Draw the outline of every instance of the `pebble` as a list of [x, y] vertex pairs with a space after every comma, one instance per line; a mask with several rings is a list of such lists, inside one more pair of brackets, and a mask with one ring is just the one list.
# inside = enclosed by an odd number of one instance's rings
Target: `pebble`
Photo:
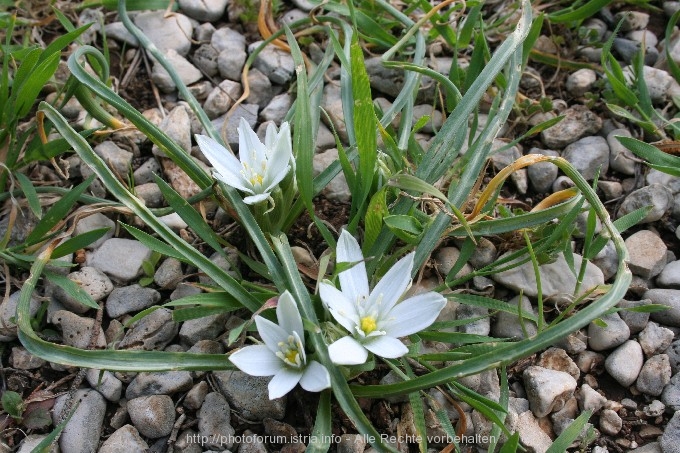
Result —
[[[429, 120], [419, 131], [431, 134], [435, 134], [442, 127], [444, 120], [443, 114], [438, 110], [429, 104], [421, 104], [413, 106], [412, 126], [423, 117], [428, 117]], [[495, 155], [491, 155], [491, 160], [493, 161]]]
[[152, 395], [130, 399], [127, 403], [127, 409], [132, 423], [140, 434], [151, 439], [157, 439], [169, 435], [172, 431], [175, 420], [175, 413], [174, 404], [172, 398], [167, 395]]
[[663, 352], [668, 355], [672, 370], [674, 374], [680, 371], [680, 340], [675, 340], [677, 341], [672, 342], [670, 346]]
[[[521, 339], [534, 336], [537, 332], [537, 327], [535, 322], [525, 319], [520, 322], [520, 317], [508, 312], [499, 311], [496, 315], [492, 324], [491, 331], [492, 335], [497, 338], [508, 338]], [[529, 298], [522, 296], [521, 301], [522, 314], [527, 314], [536, 315], [536, 314]], [[508, 304], [517, 307], [521, 296], [517, 296], [508, 301]]]
[[[61, 453], [57, 444], [53, 444], [48, 448], [44, 450], [38, 450], [35, 448], [49, 436], [46, 434], [29, 434], [22, 440], [16, 453], [33, 453], [34, 451], [38, 451], [42, 453]], [[0, 448], [0, 451], [11, 451]]]
[[[664, 70], [649, 66], [648, 65], [649, 63], [646, 57], [645, 62], [646, 65], [643, 68], [643, 77], [648, 89], [649, 95], [652, 102], [656, 104], [662, 104], [666, 102], [668, 98], [669, 92], [674, 81], [673, 77], [669, 73]], [[624, 76], [629, 82], [637, 79], [631, 66], [624, 68]], [[648, 54], [654, 57], [654, 61], [650, 64], [654, 64], [659, 54]]]
[[621, 21], [620, 32], [627, 32], [633, 30], [642, 30], [646, 28], [650, 20], [649, 14], [643, 12], [626, 10], [627, 11], [621, 11], [615, 14], [614, 19], [615, 24]]
[[628, 340], [612, 352], [610, 354], [605, 361], [605, 368], [612, 377], [624, 387], [628, 387], [637, 379], [643, 366], [644, 357], [642, 349], [636, 341], [632, 340]]
[[333, 84], [326, 84], [323, 90], [322, 107], [327, 113], [327, 115], [322, 115], [321, 118], [327, 125], [329, 129], [334, 130], [343, 142], [347, 142], [348, 138], [347, 129], [344, 118], [340, 87]]
[[150, 307], [159, 302], [161, 298], [160, 293], [155, 289], [134, 284], [129, 286], [118, 287], [111, 292], [107, 300], [106, 309], [107, 315], [111, 318], [116, 318], [125, 314], [134, 312], [138, 312]]
[[180, 9], [188, 16], [201, 22], [211, 22], [219, 20], [224, 15], [228, 0], [179, 0]]
[[79, 219], [75, 226], [73, 235], [77, 236], [90, 231], [103, 228], [108, 228], [108, 231], [101, 237], [95, 241], [85, 246], [86, 249], [91, 250], [98, 248], [101, 245], [107, 240], [113, 237], [116, 224], [108, 217], [100, 213], [95, 213], [86, 217]]
[[576, 398], [578, 402], [579, 406], [582, 411], [588, 410], [595, 414], [604, 407], [607, 401], [605, 397], [595, 390], [588, 384], [583, 384], [576, 393]]
[[665, 405], [660, 401], [655, 399], [649, 404], [642, 409], [646, 416], [651, 417], [655, 417], [659, 416], [663, 414], [665, 410]]
[[158, 395], [162, 394], [169, 395], [190, 390], [194, 386], [190, 371], [167, 371], [165, 372], [143, 372], [138, 374], [127, 387], [125, 396], [128, 400], [143, 396]]
[[117, 41], [119, 41], [127, 45], [135, 48], [139, 46], [139, 42], [135, 36], [128, 30], [122, 22], [112, 22], [105, 25], [104, 28], [107, 38], [111, 38]]
[[136, 240], [117, 238], [113, 238], [106, 241], [96, 250], [86, 255], [86, 262], [87, 266], [95, 267], [106, 274], [113, 280], [120, 282], [128, 282], [137, 278], [142, 275], [143, 271], [142, 263], [150, 258], [152, 251], [142, 243]]
[[633, 449], [628, 453], [664, 453], [661, 449], [660, 444], [657, 442], [652, 442], [641, 447]]
[[[631, 334], [636, 334], [642, 331], [647, 326], [650, 315], [650, 312], [642, 312], [626, 310], [622, 310], [618, 312], [619, 315], [629, 327]], [[632, 308], [650, 304], [651, 300], [627, 301], [622, 299], [617, 305], [620, 308]]]
[[[618, 267], [618, 255], [614, 243], [610, 240], [605, 245], [595, 256], [592, 260], [593, 265], [594, 264], [602, 271], [605, 281], [608, 280], [616, 274]], [[582, 214], [577, 219], [578, 222], [582, 218]], [[595, 224], [601, 227], [601, 223], [597, 223]]]
[[680, 193], [680, 178], [678, 177], [667, 174], [655, 169], [649, 169], [646, 175], [645, 179], [648, 185], [657, 184], [667, 187], [674, 194]]
[[[492, 145], [492, 153], [490, 157], [490, 160], [494, 168], [499, 171], [513, 162], [520, 158], [522, 154], [517, 146], [510, 147], [501, 151], [496, 151], [506, 146], [506, 142], [495, 138]], [[513, 171], [510, 175], [510, 179], [514, 184], [520, 194], [526, 193], [528, 186], [527, 170], [524, 168]]]
[[614, 411], [609, 409], [606, 409], [601, 412], [599, 426], [601, 431], [606, 434], [614, 436], [620, 432], [623, 424], [621, 417]]
[[[6, 342], [11, 341], [17, 338], [17, 334], [16, 313], [21, 293], [20, 291], [12, 293], [8, 298], [3, 297], [0, 306], [0, 342]], [[32, 319], [36, 315], [42, 304], [31, 294], [29, 305], [29, 312]]]
[[134, 426], [127, 424], [116, 430], [101, 446], [97, 453], [126, 453], [147, 451], [149, 448], [148, 444], [142, 439], [138, 431]]
[[[69, 311], [63, 310], [59, 310], [50, 315], [50, 323], [60, 328], [62, 332], [62, 336], [64, 344], [82, 349], [89, 349], [91, 338], [91, 333], [95, 323], [95, 319], [81, 317]], [[99, 334], [94, 344], [95, 348], [103, 348], [107, 345], [103, 330], [99, 328]]]
[[135, 186], [135, 195], [143, 201], [145, 206], [151, 208], [157, 208], [161, 207], [165, 204], [165, 200], [160, 188], [156, 183], [152, 182], [153, 183], [147, 183]]
[[562, 112], [565, 116], [562, 121], [541, 132], [541, 139], [545, 145], [549, 148], [561, 149], [585, 136], [597, 133], [602, 126], [602, 121], [599, 116], [584, 106], [577, 105]]
[[[460, 255], [460, 249], [450, 246], [448, 247], [443, 247], [436, 251], [434, 255], [434, 265], [436, 270], [443, 276], [447, 276], [459, 259]], [[466, 262], [453, 278], [457, 279], [469, 274], [473, 271], [472, 267], [468, 264]]]
[[597, 351], [602, 351], [616, 347], [627, 341], [630, 336], [630, 330], [628, 326], [620, 317], [617, 313], [603, 315], [600, 319], [606, 323], [606, 327], [602, 327], [593, 322], [590, 323], [588, 329], [589, 345], [592, 350]]
[[343, 434], [340, 438], [337, 444], [337, 453], [363, 453], [366, 448], [366, 441], [365, 436], [358, 434]]
[[182, 281], [184, 275], [181, 262], [175, 258], [171, 257], [168, 257], [159, 265], [154, 274], [154, 282], [160, 289], [172, 290], [176, 289], [178, 283]]
[[[555, 164], [548, 162], [541, 162], [531, 165], [527, 169], [527, 175], [530, 185], [536, 192], [543, 193], [549, 193], [558, 175], [559, 169]], [[545, 150], [537, 148], [532, 148], [529, 152], [529, 154], [541, 154], [549, 156], [558, 157], [559, 155], [558, 151], [549, 150]]]
[[166, 16], [165, 10], [158, 10], [139, 13], [134, 16], [133, 20], [135, 24], [158, 49], [163, 53], [169, 50], [174, 50], [178, 55], [186, 56], [191, 48], [191, 38], [193, 31], [193, 27], [190, 19], [184, 15], [179, 13], [175, 13]]
[[[190, 62], [182, 55], [173, 49], [169, 49], [164, 52], [164, 56], [169, 65], [174, 69], [177, 75], [184, 85], [190, 85], [200, 80], [203, 76], [200, 70]], [[156, 62], [153, 66], [151, 76], [158, 89], [164, 93], [171, 93], [175, 91], [177, 87], [174, 81], [166, 69], [160, 63]]]
[[10, 356], [10, 360], [14, 368], [21, 370], [26, 370], [37, 369], [43, 366], [46, 362], [45, 360], [30, 353], [24, 348], [19, 346], [18, 346], [12, 348]]
[[[343, 172], [341, 170], [322, 191], [323, 195], [330, 200], [346, 203], [351, 199], [351, 193]], [[330, 165], [338, 160], [338, 151], [334, 147], [320, 153], [314, 154], [313, 161], [314, 176], [317, 176]]]
[[[106, 411], [106, 401], [99, 393], [93, 390], [81, 389], [75, 391], [72, 402], [75, 403], [67, 409], [76, 408], [60, 435], [59, 444], [61, 451], [72, 453], [90, 453], [96, 451], [99, 443]], [[56, 399], [52, 415], [54, 426], [61, 422], [62, 413], [66, 408], [66, 403], [69, 398], [69, 394], [64, 394]]]
[[588, 351], [584, 350], [578, 354], [575, 362], [581, 372], [586, 373], [591, 373], [600, 370], [605, 360], [604, 355], [593, 351]]
[[213, 375], [220, 390], [224, 395], [232, 408], [236, 411], [244, 418], [250, 420], [262, 420], [265, 418], [272, 418], [278, 420], [284, 418], [286, 405], [287, 397], [270, 400], [268, 396], [268, 384], [271, 378], [250, 376], [240, 371], [215, 371]]
[[629, 194], [619, 208], [617, 215], [620, 217], [642, 207], [652, 206], [651, 211], [643, 219], [640, 223], [650, 223], [660, 219], [673, 207], [674, 199], [672, 192], [665, 186], [658, 184], [651, 184], [634, 191]]
[[680, 411], [680, 372], [672, 376], [668, 384], [664, 388], [660, 398], [663, 404], [672, 411]]
[[594, 70], [587, 68], [583, 68], [577, 70], [569, 75], [566, 82], [566, 88], [569, 93], [575, 97], [580, 97], [590, 91], [597, 79], [597, 75]]
[[225, 329], [225, 324], [231, 313], [218, 313], [194, 319], [188, 320], [183, 323], [180, 329], [179, 334], [181, 342], [186, 345], [193, 345], [199, 341], [217, 338]]
[[216, 62], [218, 71], [221, 77], [228, 80], [237, 81], [241, 80], [243, 68], [247, 59], [247, 54], [243, 45], [235, 42], [231, 48], [221, 50], [218, 55]]
[[[621, 184], [617, 181], [598, 181], [597, 186], [602, 192], [604, 197], [607, 201], [619, 198], [623, 195], [623, 188]], [[611, 155], [610, 157], [610, 165], [611, 163]]]
[[196, 384], [192, 388], [186, 395], [182, 402], [183, 406], [188, 409], [194, 411], [198, 410], [201, 406], [206, 396], [210, 390], [208, 383], [204, 380]]
[[543, 417], [562, 408], [567, 400], [572, 397], [577, 385], [576, 381], [572, 376], [565, 372], [552, 370], [536, 366], [530, 366], [523, 373], [523, 379], [528, 399], [530, 403], [531, 410], [536, 417]]
[[[554, 262], [541, 265], [539, 269], [542, 284], [543, 298], [568, 295], [573, 294], [576, 284], [576, 278], [569, 268], [563, 254], [559, 254]], [[512, 269], [491, 275], [492, 279], [497, 282], [529, 297], [537, 297], [536, 278], [531, 261]], [[581, 292], [584, 292], [595, 286], [604, 284], [604, 277], [602, 271], [593, 264], [588, 261], [581, 287]], [[582, 261], [582, 256], [573, 253], [575, 269], [579, 269]]]
[[578, 367], [564, 349], [553, 347], [543, 352], [536, 363], [536, 365], [544, 368], [565, 372], [572, 376], [576, 380], [578, 380], [580, 376], [580, 371]]
[[645, 328], [639, 333], [638, 340], [646, 356], [649, 357], [663, 353], [666, 349], [670, 347], [674, 337], [674, 332], [667, 328], [661, 326], [654, 322], [649, 322]]
[[648, 359], [643, 366], [636, 383], [637, 389], [646, 395], [657, 396], [661, 395], [664, 388], [670, 381], [671, 377], [671, 369], [668, 356], [664, 354], [659, 354]]
[[680, 452], [680, 411], [676, 411], [668, 422], [662, 435], [659, 440], [659, 445], [663, 453], [676, 453]]
[[680, 327], [680, 290], [668, 289], [650, 289], [644, 293], [644, 298], [649, 300], [654, 304], [660, 304], [669, 307], [669, 309], [651, 313], [649, 318], [664, 325], [672, 327]]
[[563, 175], [557, 177], [553, 183], [552, 188], [553, 193], [557, 192], [574, 187], [575, 183], [568, 177]]
[[272, 83], [266, 75], [254, 67], [248, 74], [248, 79], [251, 89], [250, 95], [247, 99], [249, 103], [258, 105], [258, 107], [262, 108], [266, 107], [273, 98], [274, 94]]
[[127, 331], [119, 346], [120, 349], [128, 349], [159, 350], [164, 348], [173, 340], [177, 333], [179, 328], [177, 323], [172, 320], [172, 312], [166, 308], [161, 308], [156, 310], [132, 324], [131, 328]]
[[[86, 266], [78, 270], [67, 275], [68, 278], [81, 288], [96, 302], [100, 301], [112, 292], [114, 288], [113, 284], [109, 278], [102, 272], [98, 268]], [[62, 287], [56, 287], [54, 291], [54, 295], [66, 308], [75, 313], [81, 314], [91, 309], [90, 307], [83, 304], [76, 298], [67, 293]]]
[[602, 137], [598, 136], [587, 136], [568, 145], [562, 152], [562, 157], [571, 163], [580, 174], [587, 180], [591, 180], [595, 178], [596, 174], [606, 174], [609, 167], [609, 160], [610, 150], [606, 140]]
[[203, 105], [203, 108], [210, 119], [214, 119], [227, 112], [242, 93], [242, 89], [241, 84], [230, 80], [224, 80], [210, 92], [206, 100]]
[[122, 382], [114, 376], [114, 374], [109, 371], [102, 371], [95, 369], [88, 369], [86, 373], [86, 378], [90, 386], [101, 394], [105, 398], [109, 401], [118, 402], [121, 398], [123, 386]]
[[[295, 70], [295, 65], [292, 57], [289, 52], [284, 51], [269, 43], [257, 56], [252, 66], [264, 74], [274, 83], [282, 85], [287, 84], [293, 77]], [[249, 53], [253, 53], [263, 42], [259, 41], [248, 45]]]
[[666, 287], [680, 287], [680, 260], [670, 262], [666, 265], [658, 276], [656, 281], [659, 286]]
[[274, 122], [276, 125], [280, 125], [288, 112], [291, 108], [293, 100], [289, 93], [283, 93], [273, 97], [272, 99], [263, 109], [260, 114], [260, 118], [265, 122], [270, 121]]
[[609, 162], [612, 169], [624, 175], [634, 175], [635, 171], [636, 159], [635, 155], [623, 145], [621, 143], [616, 137], [620, 136], [625, 137], [632, 137], [631, 133], [626, 129], [613, 129], [607, 136], [607, 141], [610, 151], [610, 157]]
[[468, 334], [485, 335], [489, 335], [491, 326], [490, 323], [489, 310], [485, 307], [478, 307], [470, 305], [462, 304], [456, 309], [456, 319], [460, 320], [465, 319], [476, 319], [458, 327], [459, 331]]
[[[160, 165], [156, 159], [152, 157], [147, 160], [138, 167], [133, 173], [135, 185], [139, 185], [155, 181], [154, 180], [154, 174], [160, 174], [161, 170]], [[105, 219], [107, 219], [110, 223], [111, 228], [115, 227], [115, 223], [107, 217], [98, 213], [100, 215]], [[111, 231], [111, 238], [113, 233], [113, 228]], [[96, 246], [91, 248], [97, 248]], [[87, 218], [93, 217], [91, 216]]]
[[[215, 439], [204, 444], [204, 447], [221, 449], [231, 449], [233, 446], [233, 441], [222, 442], [223, 439], [233, 438], [235, 431], [231, 424], [230, 406], [225, 397], [218, 392], [212, 392], [207, 394], [203, 403], [197, 414], [198, 424], [198, 428], [201, 435], [205, 436], [209, 439]], [[245, 442], [240, 445], [245, 445]]]
[[511, 412], [507, 416], [506, 421], [509, 431], [518, 431], [521, 444], [531, 451], [545, 453], [553, 443], [551, 439], [541, 427], [541, 426], [531, 410], [528, 410], [518, 414]]
[[131, 152], [124, 150], [119, 147], [112, 141], [105, 141], [94, 147], [95, 153], [115, 172], [120, 175], [127, 175], [131, 166], [133, 155]]
[[659, 236], [648, 230], [641, 230], [626, 238], [625, 243], [630, 255], [629, 266], [633, 273], [645, 279], [649, 279], [659, 274], [664, 268], [667, 262], [666, 255], [667, 248], [663, 240]]

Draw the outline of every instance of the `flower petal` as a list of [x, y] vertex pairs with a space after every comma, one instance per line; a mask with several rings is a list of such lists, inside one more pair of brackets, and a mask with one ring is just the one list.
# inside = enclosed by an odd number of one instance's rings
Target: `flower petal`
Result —
[[251, 205], [253, 205], [259, 203], [268, 199], [270, 195], [270, 193], [266, 192], [267, 193], [258, 194], [244, 197], [243, 199], [244, 203]]
[[[247, 165], [255, 172], [262, 175], [266, 169], [267, 157], [266, 148], [257, 135], [245, 119], [241, 116], [238, 128], [239, 142], [239, 157], [244, 166]], [[264, 163], [265, 168], [262, 167]]]
[[379, 313], [387, 313], [398, 301], [410, 285], [411, 281], [411, 272], [413, 267], [414, 253], [410, 253], [398, 261], [381, 279], [371, 292], [367, 306], [372, 307], [377, 306]]
[[331, 386], [329, 371], [317, 361], [310, 361], [305, 370], [300, 380], [300, 384], [304, 390], [312, 392], [318, 392]]
[[288, 367], [283, 367], [274, 376], [268, 384], [269, 394], [270, 401], [271, 400], [279, 398], [285, 395], [297, 385], [303, 374], [303, 370], [295, 370]]
[[397, 358], [402, 356], [408, 352], [408, 348], [398, 339], [387, 335], [373, 337], [363, 343], [364, 347], [378, 356], [386, 358]]
[[369, 288], [364, 259], [359, 245], [355, 238], [347, 231], [343, 230], [339, 237], [336, 250], [337, 262], [352, 263], [356, 263], [351, 268], [344, 271], [339, 274], [339, 278], [342, 290], [352, 302], [356, 303], [361, 301], [369, 295]]
[[304, 342], [304, 334], [303, 325], [300, 313], [293, 297], [290, 292], [287, 290], [279, 297], [276, 312], [279, 325], [284, 330], [289, 333], [296, 332]]
[[328, 348], [330, 358], [335, 363], [341, 365], [357, 365], [365, 363], [368, 355], [368, 352], [363, 345], [350, 336], [346, 336], [331, 344]]
[[[268, 155], [268, 168], [266, 180], [263, 185], [267, 187], [272, 184], [278, 184], [283, 177], [288, 174], [291, 165], [295, 164], [292, 153], [292, 144], [289, 123], [283, 123], [280, 132], [276, 133], [275, 127], [270, 123], [267, 129], [265, 140], [265, 145]], [[280, 177], [279, 181], [273, 182]]]
[[268, 166], [263, 180], [262, 185], [265, 191], [271, 191], [286, 177], [290, 170], [290, 165], [286, 162], [281, 169], [273, 167]]
[[234, 188], [252, 193], [250, 185], [246, 181], [242, 174], [243, 167], [241, 163], [230, 151], [211, 138], [203, 135], [196, 135], [195, 138], [198, 145], [204, 155], [209, 161], [219, 176], [219, 179]]
[[284, 365], [282, 361], [265, 345], [252, 345], [240, 349], [229, 356], [229, 360], [238, 368], [242, 371], [253, 376], [270, 376], [276, 374]]
[[278, 345], [282, 342], [287, 343], [290, 333], [286, 331], [278, 325], [261, 316], [255, 316], [255, 321], [259, 333], [266, 346], [274, 353], [278, 352], [280, 349]]
[[387, 314], [388, 319], [383, 320], [380, 324], [380, 328], [384, 330], [389, 336], [397, 337], [401, 337], [418, 332], [431, 325], [437, 317], [446, 304], [446, 300], [441, 294], [434, 292], [428, 292], [407, 299], [399, 303]]
[[359, 322], [359, 315], [356, 308], [356, 304], [348, 299], [345, 294], [330, 284], [322, 281], [319, 285], [319, 293], [322, 301], [328, 309], [337, 322], [350, 332], [354, 332], [356, 326]]

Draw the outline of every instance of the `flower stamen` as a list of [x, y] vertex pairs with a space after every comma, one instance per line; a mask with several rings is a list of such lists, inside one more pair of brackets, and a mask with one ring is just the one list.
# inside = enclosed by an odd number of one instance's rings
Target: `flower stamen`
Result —
[[365, 316], [360, 319], [360, 329], [365, 333], [363, 334], [368, 335], [377, 329], [377, 322], [374, 316]]

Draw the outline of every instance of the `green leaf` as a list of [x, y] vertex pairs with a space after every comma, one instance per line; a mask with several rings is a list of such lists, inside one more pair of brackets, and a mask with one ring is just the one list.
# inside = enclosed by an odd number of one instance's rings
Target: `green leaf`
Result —
[[78, 250], [86, 247], [105, 235], [110, 230], [110, 226], [89, 231], [76, 236], [65, 241], [53, 250], [52, 259], [59, 258], [75, 252]]
[[384, 216], [389, 215], [386, 199], [386, 190], [383, 188], [372, 196], [367, 209], [364, 221], [365, 230], [363, 246], [364, 251], [370, 250], [370, 249], [377, 238], [382, 228]]
[[69, 296], [86, 306], [95, 309], [99, 309], [99, 306], [93, 299], [82, 287], [72, 280], [65, 276], [49, 271], [45, 271], [45, 275], [49, 281], [62, 288], [68, 296]]
[[401, 239], [409, 243], [417, 243], [419, 238], [423, 233], [423, 227], [421, 223], [412, 216], [406, 215], [391, 215], [383, 217], [384, 222], [395, 235]]
[[514, 453], [517, 451], [519, 444], [519, 432], [514, 432], [508, 439], [503, 446], [499, 451], [499, 453]]
[[3, 409], [11, 416], [16, 419], [20, 419], [24, 409], [23, 399], [22, 401], [21, 395], [16, 392], [12, 391], [5, 391], [2, 395], [1, 401]]
[[610, 3], [613, 1], [611, 0], [589, 0], [579, 6], [577, 2], [571, 6], [563, 10], [557, 11], [547, 16], [550, 22], [555, 24], [582, 21], [593, 16], [599, 12]]
[[587, 423], [592, 413], [591, 411], [586, 410], [567, 427], [558, 438], [556, 438], [546, 452], [547, 453], [564, 453], [569, 447], [580, 435]]
[[132, 226], [120, 222], [121, 226], [129, 233], [143, 244], [152, 250], [161, 254], [162, 255], [172, 257], [182, 261], [186, 261], [186, 258], [172, 247], [156, 238]]
[[42, 208], [35, 188], [27, 176], [22, 173], [17, 172], [15, 175], [20, 186], [26, 197], [29, 206], [34, 215], [39, 219], [42, 217]]
[[33, 410], [27, 410], [25, 413], [21, 423], [24, 428], [31, 429], [42, 429], [47, 427], [52, 424], [52, 418], [50, 412], [46, 408], [42, 407], [38, 407]]
[[654, 146], [630, 137], [617, 136], [616, 138], [629, 150], [639, 157], [645, 160], [651, 164], [676, 168], [680, 168], [680, 157], [665, 153]]
[[210, 292], [208, 293], [201, 293], [183, 297], [167, 303], [162, 306], [167, 307], [175, 307], [191, 305], [197, 305], [215, 307], [219, 307], [226, 311], [236, 310], [244, 306], [237, 300], [225, 292]]
[[331, 390], [325, 390], [321, 392], [318, 406], [313, 429], [311, 435], [311, 440], [307, 445], [306, 453], [325, 453], [330, 449], [332, 436], [331, 401]]

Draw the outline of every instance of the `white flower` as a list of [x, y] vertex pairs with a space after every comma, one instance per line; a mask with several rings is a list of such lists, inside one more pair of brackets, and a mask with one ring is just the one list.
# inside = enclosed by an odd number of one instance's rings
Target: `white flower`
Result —
[[284, 121], [279, 132], [272, 124], [267, 129], [264, 145], [260, 140], [257, 135], [242, 117], [238, 128], [239, 138], [239, 153], [240, 161], [228, 150], [211, 138], [201, 135], [196, 135], [196, 140], [202, 152], [215, 169], [215, 177], [228, 185], [248, 194], [244, 199], [245, 204], [257, 204], [269, 198], [271, 193], [290, 171], [293, 160], [290, 128], [288, 123]]
[[320, 283], [320, 295], [323, 302], [337, 322], [351, 333], [329, 345], [330, 358], [336, 363], [343, 365], [357, 365], [365, 362], [369, 351], [378, 356], [389, 358], [401, 357], [409, 351], [398, 338], [415, 333], [432, 324], [446, 304], [445, 297], [435, 292], [429, 292], [411, 297], [401, 302], [397, 303], [410, 286], [414, 257], [413, 252], [399, 260], [384, 276], [370, 293], [366, 271], [360, 247], [352, 235], [343, 230], [338, 241], [336, 253], [338, 262], [355, 264], [350, 268], [339, 273], [341, 291], [327, 282]]
[[293, 389], [298, 382], [305, 390], [317, 392], [330, 387], [330, 377], [326, 368], [316, 361], [306, 359], [303, 325], [300, 314], [291, 294], [287, 290], [279, 298], [276, 312], [278, 321], [278, 325], [260, 316], [255, 316], [255, 323], [265, 345], [254, 345], [245, 347], [230, 355], [229, 360], [242, 371], [253, 376], [273, 376], [268, 386], [270, 399], [275, 399], [283, 396]]

